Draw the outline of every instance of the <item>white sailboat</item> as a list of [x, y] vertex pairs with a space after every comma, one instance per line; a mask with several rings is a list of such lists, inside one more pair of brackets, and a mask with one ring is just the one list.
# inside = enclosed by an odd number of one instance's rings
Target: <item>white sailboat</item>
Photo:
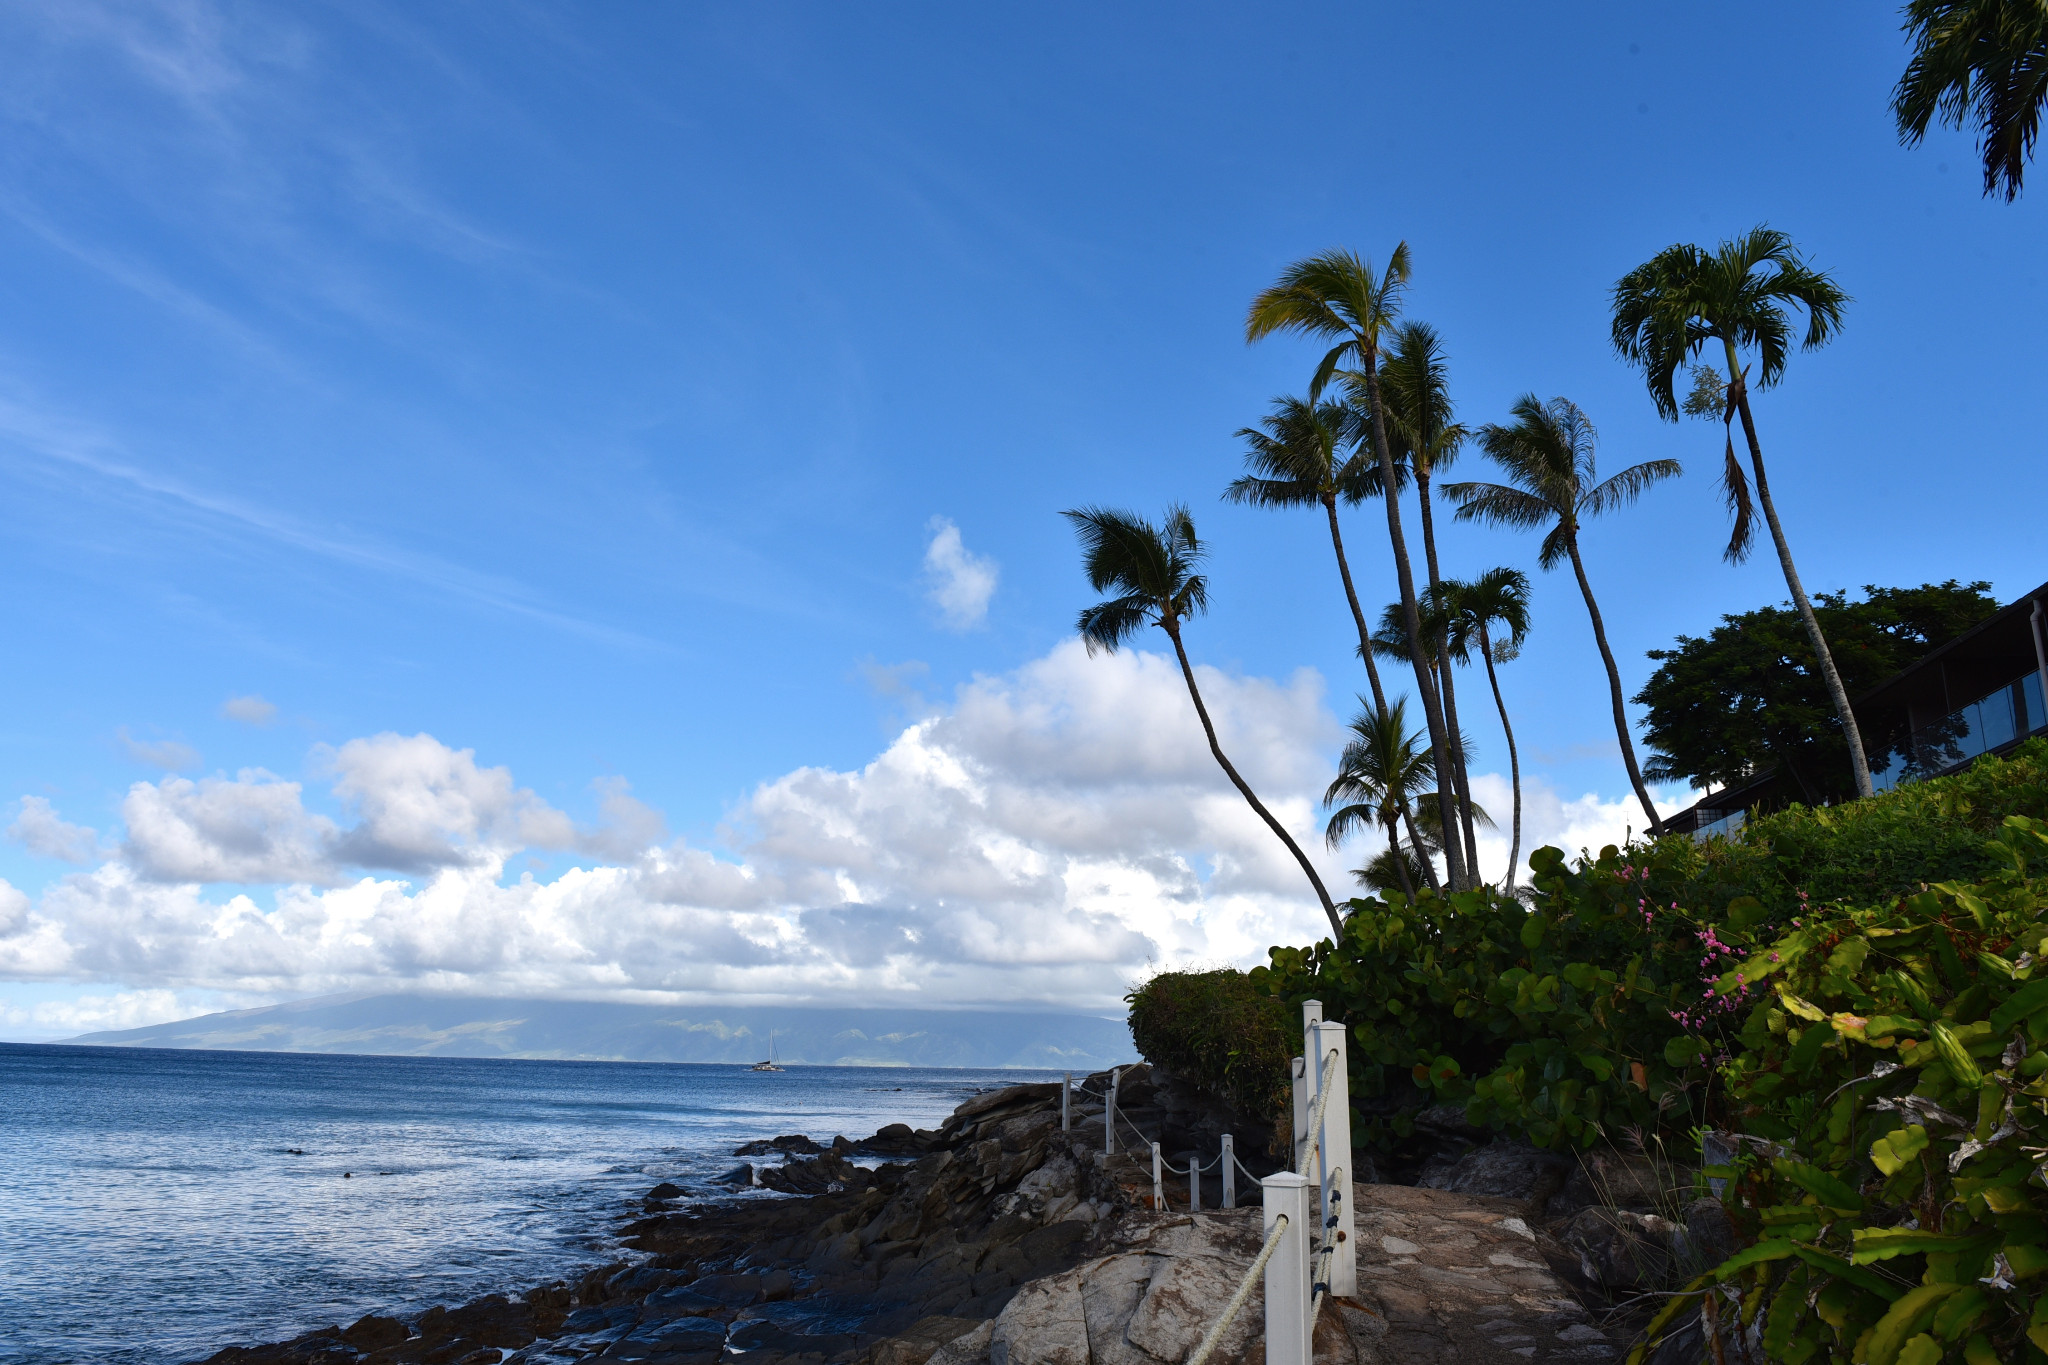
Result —
[[780, 1072], [786, 1070], [774, 1061], [774, 1034], [771, 1029], [769, 1044], [769, 1054], [768, 1058], [752, 1065], [749, 1069], [754, 1072]]

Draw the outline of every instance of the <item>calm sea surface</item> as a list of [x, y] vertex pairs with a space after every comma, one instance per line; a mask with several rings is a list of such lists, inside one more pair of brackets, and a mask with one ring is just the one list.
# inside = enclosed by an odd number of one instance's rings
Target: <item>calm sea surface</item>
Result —
[[279, 1339], [372, 1311], [397, 1314], [562, 1277], [609, 1257], [618, 1216], [662, 1178], [690, 1186], [731, 1168], [737, 1143], [786, 1132], [859, 1137], [897, 1120], [929, 1128], [974, 1090], [1040, 1078], [1038, 1073], [800, 1067], [766, 1075], [731, 1066], [323, 1056], [0, 1044], [0, 1365], [94, 1362], [159, 1365], [205, 1357], [223, 1345]]

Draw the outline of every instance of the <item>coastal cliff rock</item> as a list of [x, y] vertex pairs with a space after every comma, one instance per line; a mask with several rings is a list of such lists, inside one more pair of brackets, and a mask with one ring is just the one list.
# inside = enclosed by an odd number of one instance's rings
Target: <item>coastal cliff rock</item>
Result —
[[[1186, 1178], [1169, 1179], [1169, 1210], [1152, 1211], [1149, 1140], [1158, 1139], [1169, 1160], [1211, 1156], [1226, 1129], [1255, 1172], [1273, 1168], [1266, 1134], [1141, 1066], [1121, 1073], [1117, 1152], [1104, 1152], [1102, 1075], [1088, 1078], [1069, 1133], [1060, 1129], [1058, 1085], [1020, 1085], [971, 1097], [933, 1133], [893, 1125], [861, 1143], [789, 1135], [742, 1149], [784, 1161], [753, 1168], [753, 1179], [788, 1196], [677, 1206], [688, 1190], [658, 1186], [619, 1237], [638, 1259], [595, 1269], [578, 1280], [426, 1313], [409, 1323], [378, 1316], [264, 1347], [228, 1347], [207, 1365], [607, 1365], [1174, 1365], [1187, 1357], [1256, 1254], [1261, 1239], [1259, 1210], [1218, 1211], [1219, 1185], [1204, 1188], [1205, 1213], [1188, 1214]], [[1553, 1164], [1502, 1151], [1443, 1180], [1490, 1193], [1380, 1185], [1355, 1186], [1363, 1286], [1357, 1301], [1332, 1300], [1317, 1326], [1317, 1360], [1356, 1365], [1609, 1360], [1619, 1343], [1590, 1323], [1567, 1281], [1587, 1252], [1533, 1231], [1530, 1220], [1569, 1183]], [[1262, 1362], [1263, 1295], [1256, 1289], [1216, 1360]], [[1520, 1171], [1536, 1185], [1515, 1199], [1492, 1194]]]

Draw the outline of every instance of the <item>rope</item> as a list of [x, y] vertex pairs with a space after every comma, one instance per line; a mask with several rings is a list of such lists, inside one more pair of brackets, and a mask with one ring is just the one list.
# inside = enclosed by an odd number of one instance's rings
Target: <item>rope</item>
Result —
[[1279, 1214], [1276, 1218], [1260, 1251], [1248, 1269], [1242, 1281], [1215, 1323], [1205, 1335], [1193, 1355], [1188, 1358], [1186, 1365], [1204, 1365], [1214, 1351], [1270, 1260], [1289, 1221], [1285, 1214]]
[[1337, 1051], [1333, 1048], [1325, 1059], [1319, 1081], [1317, 1102], [1308, 1127], [1308, 1144], [1304, 1151], [1298, 1173], [1305, 1173], [1318, 1155], [1323, 1122], [1331, 1090]]
[[1256, 1186], [1259, 1182], [1260, 1178], [1252, 1172], [1237, 1158], [1233, 1152], [1232, 1162], [1245, 1178]]

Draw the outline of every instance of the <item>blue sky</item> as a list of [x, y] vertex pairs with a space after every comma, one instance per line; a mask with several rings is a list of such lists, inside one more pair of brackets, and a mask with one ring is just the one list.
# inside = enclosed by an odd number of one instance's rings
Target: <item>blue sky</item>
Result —
[[[1231, 433], [1307, 379], [1311, 344], [1242, 341], [1243, 307], [1292, 258], [1339, 244], [1380, 259], [1405, 238], [1416, 259], [1408, 310], [1444, 333], [1464, 420], [1498, 420], [1519, 393], [1571, 396], [1600, 425], [1604, 466], [1676, 456], [1691, 472], [1586, 538], [1589, 565], [1631, 690], [1652, 647], [1783, 594], [1769, 555], [1725, 567], [1715, 428], [1664, 424], [1606, 344], [1606, 289], [1668, 243], [1780, 226], [1854, 295], [1843, 336], [1756, 404], [1774, 486], [1810, 588], [1989, 578], [2003, 600], [2040, 582], [2040, 208], [1983, 200], [1967, 135], [1900, 148], [1885, 107], [1905, 54], [1894, 16], [1850, 7], [1203, 6], [975, 7], [97, 4], [66, 0], [0, 14], [0, 498], [0, 629], [13, 646], [0, 731], [0, 794], [37, 798], [78, 834], [0, 845], [0, 868], [48, 950], [0, 957], [0, 1034], [42, 1003], [147, 991], [157, 1013], [362, 983], [371, 974], [168, 965], [150, 955], [152, 929], [64, 886], [134, 873], [156, 894], [201, 866], [137, 843], [135, 784], [299, 782], [292, 835], [237, 806], [207, 837], [325, 841], [322, 866], [425, 889], [436, 867], [485, 865], [499, 886], [631, 861], [636, 838], [750, 867], [763, 856], [761, 790], [793, 773], [861, 774], [916, 720], [960, 721], [960, 690], [1078, 706], [1046, 678], [1085, 595], [1061, 507], [1188, 500], [1213, 548], [1214, 611], [1190, 635], [1196, 655], [1243, 685], [1250, 728], [1270, 695], [1310, 696], [1286, 745], [1325, 754], [1357, 676], [1324, 542], [1312, 521], [1219, 504], [1241, 458]], [[1280, 879], [1258, 892], [1267, 920], [1227, 910], [1208, 836], [1183, 832], [1109, 859], [1183, 858], [1196, 872], [1177, 940], [1126, 915], [1088, 968], [1029, 982], [997, 971], [1015, 953], [985, 944], [951, 999], [1104, 1000], [1135, 961], [1243, 954], [1313, 921]], [[1625, 796], [1591, 639], [1568, 578], [1544, 576], [1531, 646], [1506, 675], [1528, 770], [1566, 801]], [[377, 735], [428, 736], [531, 795], [433, 825], [477, 857], [352, 863], [328, 846], [406, 804], [336, 755]], [[290, 857], [180, 891], [187, 928], [243, 893], [270, 915]], [[1534, 540], [1454, 527], [1442, 539], [1452, 572], [1534, 563]], [[974, 898], [896, 885], [843, 900], [909, 916]], [[1350, 529], [1371, 599], [1393, 594], [1375, 512]], [[958, 536], [951, 615], [925, 557], [949, 524]], [[777, 967], [758, 979], [637, 982], [632, 989], [764, 992]], [[598, 992], [541, 970], [468, 985]], [[757, 947], [825, 904], [793, 889]], [[393, 981], [450, 985], [462, 971], [414, 956]], [[1279, 757], [1272, 780], [1312, 796], [1314, 762]], [[788, 995], [895, 989], [792, 975]], [[997, 768], [1021, 751], [990, 730], [972, 751]], [[1214, 774], [1174, 769], [1173, 792], [1210, 792]], [[1474, 724], [1485, 764], [1505, 768], [1493, 725]], [[541, 807], [583, 833], [532, 834]]]

